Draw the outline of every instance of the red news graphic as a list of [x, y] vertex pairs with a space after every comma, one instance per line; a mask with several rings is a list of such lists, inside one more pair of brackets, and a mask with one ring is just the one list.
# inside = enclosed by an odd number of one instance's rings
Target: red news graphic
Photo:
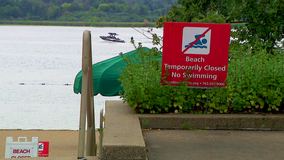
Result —
[[[178, 83], [188, 78], [189, 86], [196, 87], [222, 87], [226, 86], [225, 81], [227, 77], [228, 58], [230, 34], [230, 24], [216, 24], [194, 23], [165, 22], [164, 27], [163, 52], [162, 67], [162, 84], [178, 85]], [[166, 79], [163, 78], [167, 75]]]

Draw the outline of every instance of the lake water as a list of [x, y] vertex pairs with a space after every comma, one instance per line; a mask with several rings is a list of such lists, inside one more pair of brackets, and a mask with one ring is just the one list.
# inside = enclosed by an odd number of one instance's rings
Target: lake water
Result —
[[[93, 63], [95, 63], [116, 56], [121, 52], [125, 53], [135, 49], [130, 42], [131, 35], [134, 37], [135, 42], [142, 42], [143, 46], [148, 47], [152, 47], [151, 40], [136, 31], [132, 28], [105, 28], [83, 27], [63, 27], [41, 26], [0, 26], [0, 124], [0, 129], [55, 129], [78, 130], [79, 126], [80, 102], [80, 94], [73, 93], [73, 85], [76, 74], [81, 70], [82, 56], [82, 36], [85, 29], [91, 31], [93, 56]], [[99, 126], [99, 112], [101, 108], [104, 108], [105, 100], [119, 100], [119, 96], [113, 97], [104, 97], [99, 95], [94, 97], [95, 101], [96, 128]], [[108, 32], [115, 32], [119, 34], [119, 38], [124, 39], [127, 43], [118, 43], [102, 41], [99, 37], [101, 35], [107, 35]], [[155, 33], [162, 34], [163, 30], [154, 30]]]

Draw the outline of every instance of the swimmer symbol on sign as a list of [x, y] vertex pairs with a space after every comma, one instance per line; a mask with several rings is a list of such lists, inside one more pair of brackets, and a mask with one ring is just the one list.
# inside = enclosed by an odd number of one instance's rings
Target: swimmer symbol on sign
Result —
[[202, 27], [184, 27], [183, 30], [182, 48], [182, 52], [185, 54], [201, 54], [205, 55], [209, 54], [210, 50], [211, 38], [211, 29]]
[[39, 151], [43, 151], [44, 149], [44, 144], [43, 143], [39, 143]]

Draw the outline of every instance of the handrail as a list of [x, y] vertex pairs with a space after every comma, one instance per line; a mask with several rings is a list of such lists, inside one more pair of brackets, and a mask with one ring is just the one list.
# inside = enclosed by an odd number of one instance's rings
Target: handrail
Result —
[[87, 152], [86, 155], [89, 156], [96, 156], [96, 137], [95, 132], [94, 117], [94, 113], [93, 84], [92, 63], [92, 56], [91, 39], [91, 35], [90, 31], [86, 30], [85, 30], [83, 34], [83, 38], [82, 59], [82, 85], [81, 96], [80, 117], [79, 133], [78, 152], [78, 158], [76, 159], [86, 159], [84, 156], [85, 137], [86, 115], [87, 117], [87, 149], [86, 147]]

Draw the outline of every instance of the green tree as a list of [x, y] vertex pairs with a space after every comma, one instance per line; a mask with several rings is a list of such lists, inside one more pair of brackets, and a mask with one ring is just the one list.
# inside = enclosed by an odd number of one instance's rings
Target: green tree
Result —
[[[214, 16], [218, 15], [220, 17], [216, 19], [218, 19], [221, 17], [227, 18], [223, 15], [226, 15], [227, 9], [230, 8], [231, 4], [233, 0], [178, 0], [179, 6], [174, 6], [173, 5], [168, 14], [164, 16], [159, 18], [156, 23], [158, 27], [163, 26], [163, 21], [182, 22], [192, 22], [194, 18], [195, 21], [200, 18], [208, 18], [208, 15], [212, 15], [213, 12], [217, 13]], [[227, 23], [229, 20], [225, 19]]]
[[125, 6], [124, 5], [120, 5], [111, 3], [109, 4], [100, 4], [98, 8], [99, 11], [101, 11], [113, 13], [119, 13], [124, 11], [125, 10]]
[[20, 1], [19, 6], [20, 9], [22, 13], [22, 16], [24, 19], [27, 15], [28, 11], [27, 7], [28, 5], [28, 1]]
[[97, 22], [98, 21], [98, 17], [94, 16], [93, 17], [93, 22]]
[[84, 11], [84, 7], [82, 3], [73, 3], [72, 2], [71, 7], [68, 8], [68, 11], [72, 12], [79, 11]]
[[31, 4], [31, 10], [33, 14], [33, 15], [40, 16], [44, 16], [46, 12], [45, 13], [46, 9], [46, 4], [41, 0], [32, 0], [28, 2], [32, 3]]
[[9, 5], [4, 6], [6, 7], [0, 7], [0, 15], [3, 17], [18, 18], [20, 15], [21, 17], [21, 11], [18, 6], [12, 6], [12, 7]]
[[49, 19], [53, 19], [52, 20], [56, 18], [60, 12], [60, 7], [58, 6], [52, 6], [54, 7], [49, 7], [47, 12], [46, 15], [47, 13], [47, 18]]
[[[93, 21], [91, 17], [97, 15], [102, 15], [102, 12], [104, 12], [103, 18], [100, 17], [98, 21], [110, 21], [119, 22], [123, 21], [128, 22], [134, 22], [136, 21], [143, 22], [144, 19], [154, 22], [160, 16], [165, 14], [169, 10], [171, 5], [176, 4], [175, 0], [153, 0], [153, 4], [151, 0], [94, 0], [30, 0], [0, 0], [0, 20], [7, 19], [16, 20], [14, 19], [23, 20], [66, 20], [66, 15], [69, 15], [67, 19], [71, 20], [80, 21]], [[152, 8], [161, 9], [161, 14], [153, 14]], [[70, 13], [72, 13], [72, 18], [70, 18]], [[69, 14], [64, 15], [65, 11]], [[5, 7], [9, 5], [6, 9]], [[17, 13], [19, 11], [17, 8], [21, 11]]]
[[148, 6], [146, 5], [139, 5], [139, 13], [137, 14], [146, 16], [151, 14], [151, 12]]
[[156, 21], [156, 25], [159, 27], [163, 26], [163, 22], [167, 21], [178, 22], [200, 22], [223, 23], [246, 22], [246, 28], [238, 27], [234, 27], [239, 31], [231, 34], [231, 35], [238, 38], [238, 42], [241, 41], [248, 40], [247, 46], [253, 48], [258, 46], [255, 45], [260, 45], [264, 48], [270, 53], [272, 53], [273, 49], [277, 42], [283, 38], [284, 14], [284, 5], [283, 0], [275, 0], [271, 1], [265, 0], [245, 0], [247, 1], [239, 0], [178, 0], [179, 6], [173, 6], [167, 15], [161, 17]]
[[69, 9], [72, 5], [71, 3], [63, 3], [61, 6], [63, 7], [63, 11], [68, 11]]
[[269, 1], [265, 0], [257, 1], [253, 0], [249, 0], [245, 2], [245, 6], [240, 14], [246, 15], [245, 19], [246, 23], [247, 31], [242, 30], [242, 35], [240, 36], [240, 40], [245, 40], [247, 39], [252, 46], [260, 45], [264, 48], [270, 53], [272, 53], [273, 49], [277, 42], [284, 38], [283, 36], [284, 30], [284, 5], [283, 0], [277, 0]]
[[201, 14], [196, 17], [195, 16], [192, 20], [192, 22], [205, 23], [225, 23], [226, 21], [225, 22], [225, 17], [222, 15], [218, 14], [218, 11], [210, 11], [205, 14], [206, 15]]

